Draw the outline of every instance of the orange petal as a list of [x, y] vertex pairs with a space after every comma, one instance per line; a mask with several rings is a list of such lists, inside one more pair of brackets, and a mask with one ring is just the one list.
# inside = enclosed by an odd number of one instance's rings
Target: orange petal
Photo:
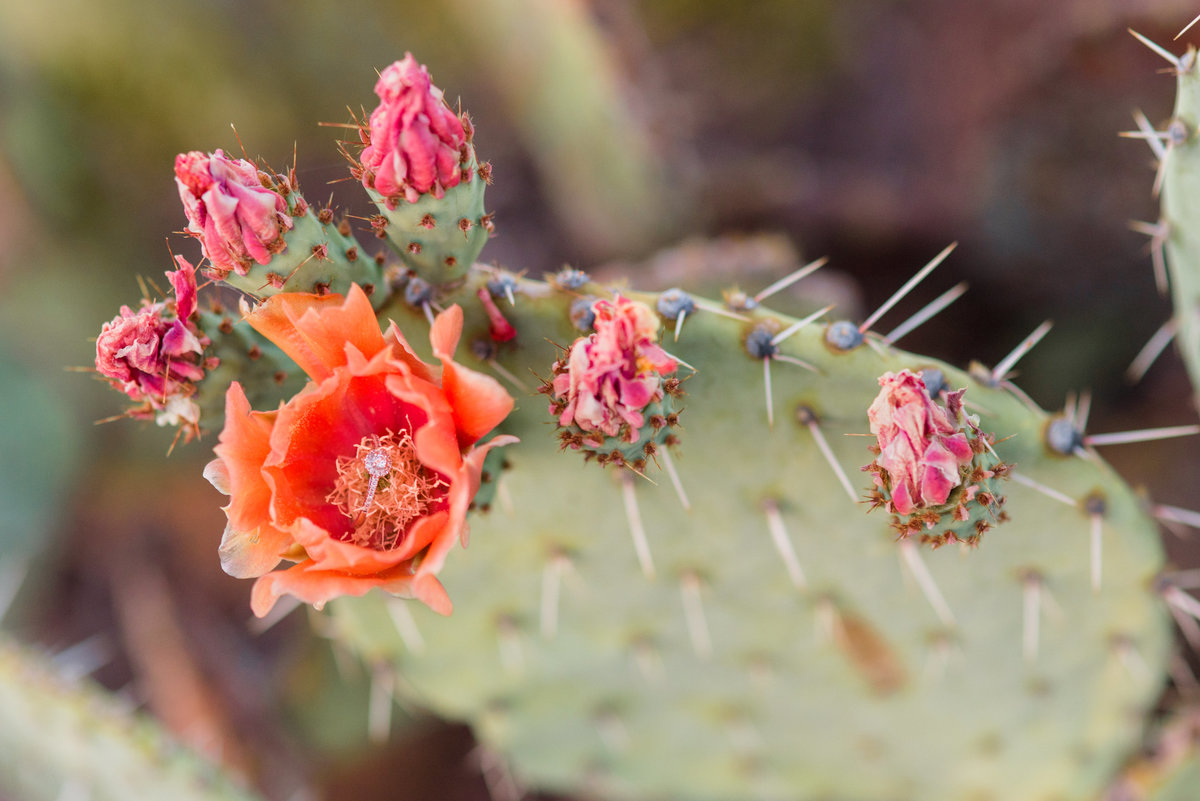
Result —
[[442, 387], [453, 410], [455, 426], [459, 434], [459, 447], [467, 447], [485, 435], [506, 418], [514, 406], [514, 400], [495, 379], [457, 364], [452, 358], [461, 334], [463, 315], [461, 308], [455, 305], [438, 315], [431, 330], [430, 337], [434, 354], [443, 362]]
[[419, 521], [422, 529], [412, 531], [423, 540], [420, 547], [413, 550], [406, 547], [389, 550], [379, 550], [357, 546], [352, 542], [337, 540], [318, 525], [305, 518], [298, 519], [292, 529], [292, 535], [308, 555], [309, 559], [321, 570], [352, 573], [356, 576], [369, 576], [373, 573], [384, 573], [407, 561], [434, 536], [433, 532], [443, 529], [449, 516], [447, 512], [437, 512]]
[[345, 364], [345, 344], [351, 344], [369, 358], [387, 346], [368, 298], [358, 285], [352, 285], [347, 296], [297, 293], [282, 293], [269, 298], [247, 316], [247, 321], [253, 328], [276, 344], [314, 380], [323, 380], [337, 367]]
[[282, 559], [283, 553], [293, 546], [291, 537], [269, 525], [264, 525], [249, 531], [236, 530], [230, 522], [226, 527], [218, 552], [222, 569], [228, 574], [237, 578], [248, 578], [261, 576], [275, 568]]
[[444, 530], [451, 536], [435, 537], [431, 542], [428, 551], [418, 567], [418, 575], [434, 575], [440, 571], [449, 553], [460, 540], [466, 546], [467, 532], [465, 520], [467, 510], [479, 487], [484, 459], [491, 448], [518, 442], [516, 437], [506, 435], [496, 437], [483, 445], [472, 449], [464, 458], [461, 469], [453, 478], [450, 493], [448, 515]]
[[413, 576], [408, 564], [404, 563], [385, 573], [368, 576], [358, 576], [319, 569], [313, 562], [304, 562], [289, 569], [266, 574], [256, 581], [252, 591], [251, 608], [256, 617], [264, 617], [282, 595], [289, 594], [308, 604], [321, 604], [340, 596], [361, 596], [376, 587], [398, 596], [417, 598], [439, 614], [448, 615], [453, 608], [443, 586], [434, 576]]
[[409, 345], [407, 341], [394, 322], [389, 320], [389, 326], [385, 337], [391, 340], [392, 348], [392, 357], [408, 365], [414, 374], [423, 380], [432, 381], [433, 377], [429, 366], [419, 358]]
[[440, 358], [449, 358], [455, 350], [460, 339], [463, 325], [463, 313], [460, 306], [455, 304], [438, 314], [431, 328], [430, 339], [434, 353]]
[[266, 413], [252, 411], [240, 383], [234, 381], [226, 392], [225, 424], [214, 451], [221, 462], [221, 468], [211, 465], [205, 469], [206, 474], [224, 484], [231, 498], [226, 510], [232, 524], [236, 529], [246, 531], [255, 529], [270, 519], [269, 507], [272, 491], [262, 475], [262, 467], [270, 451], [270, 437], [276, 416], [274, 412]]

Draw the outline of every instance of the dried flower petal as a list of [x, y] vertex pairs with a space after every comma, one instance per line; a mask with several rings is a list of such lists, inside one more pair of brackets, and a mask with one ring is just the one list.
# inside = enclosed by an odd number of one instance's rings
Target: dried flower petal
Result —
[[888, 476], [891, 489], [890, 510], [897, 514], [908, 515], [918, 508], [937, 506], [946, 503], [951, 491], [962, 483], [960, 468], [971, 463], [972, 451], [965, 434], [960, 432], [945, 410], [931, 399], [921, 378], [907, 369], [897, 373], [886, 372], [879, 380], [882, 389], [868, 410], [871, 433], [876, 435], [880, 452], [876, 462]]
[[145, 300], [136, 311], [127, 306], [122, 307], [119, 315], [103, 326], [97, 341], [95, 366], [99, 373], [140, 406], [128, 412], [128, 417], [155, 418], [160, 425], [188, 425], [187, 431], [193, 430], [199, 419], [199, 408], [190, 399], [212, 361], [204, 359], [203, 352], [209, 341], [190, 319], [196, 308], [197, 292], [194, 267], [182, 257], [176, 256], [179, 269], [165, 273], [176, 293], [176, 299], [156, 302]]
[[382, 71], [375, 88], [381, 104], [371, 113], [367, 135], [368, 143], [361, 155], [364, 185], [385, 197], [389, 208], [395, 208], [400, 197], [412, 203], [428, 192], [438, 198], [461, 180], [460, 167], [467, 144], [467, 137], [461, 120], [444, 102], [442, 90], [432, 85], [427, 69], [408, 54]]
[[233, 272], [244, 276], [254, 263], [267, 264], [273, 255], [286, 249], [283, 234], [294, 226], [285, 200], [278, 192], [263, 186], [257, 167], [248, 161], [229, 158], [219, 149], [211, 154], [196, 151], [177, 155], [175, 163], [176, 182], [188, 221], [188, 232], [200, 239], [204, 254], [211, 263], [211, 270], [218, 278]]

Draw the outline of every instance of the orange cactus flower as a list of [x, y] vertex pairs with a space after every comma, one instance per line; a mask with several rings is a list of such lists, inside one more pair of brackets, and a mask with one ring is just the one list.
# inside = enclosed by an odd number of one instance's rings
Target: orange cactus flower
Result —
[[[347, 296], [286, 293], [271, 297], [247, 316], [249, 324], [284, 350], [312, 379], [301, 392], [272, 412], [252, 411], [240, 384], [232, 383], [226, 397], [226, 423], [204, 476], [230, 497], [220, 555], [223, 568], [235, 577], [257, 577], [250, 605], [261, 618], [284, 593], [316, 606], [341, 595], [362, 595], [375, 586], [400, 596], [417, 598], [439, 613], [450, 614], [452, 604], [437, 575], [454, 543], [466, 541], [466, 512], [480, 482], [484, 457], [490, 448], [517, 441], [506, 435], [478, 443], [512, 411], [513, 399], [494, 379], [460, 366], [451, 359], [462, 330], [462, 310], [454, 305], [437, 317], [430, 334], [434, 354], [442, 363], [440, 379], [416, 356], [394, 324], [383, 334], [364, 291], [354, 285]], [[274, 570], [283, 559], [298, 563], [284, 570]]]

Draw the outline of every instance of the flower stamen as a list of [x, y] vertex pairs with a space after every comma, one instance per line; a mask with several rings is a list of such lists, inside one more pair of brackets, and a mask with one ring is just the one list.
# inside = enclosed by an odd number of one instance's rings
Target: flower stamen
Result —
[[348, 542], [382, 551], [392, 550], [402, 542], [410, 524], [442, 506], [450, 485], [446, 479], [420, 462], [410, 432], [390, 432], [366, 437], [357, 445], [353, 455], [339, 457], [337, 462], [338, 479], [327, 500], [353, 521], [353, 527], [347, 536]]

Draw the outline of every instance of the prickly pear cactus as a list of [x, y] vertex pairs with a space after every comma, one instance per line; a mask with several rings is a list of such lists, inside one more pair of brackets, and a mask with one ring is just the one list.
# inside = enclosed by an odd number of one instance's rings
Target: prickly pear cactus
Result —
[[[863, 324], [829, 317], [829, 308], [797, 320], [761, 304], [771, 291], [707, 301], [678, 288], [658, 294], [596, 283], [572, 268], [541, 281], [473, 263], [491, 227], [471, 128], [410, 56], [383, 71], [352, 169], [384, 216], [372, 222], [402, 263], [369, 292], [351, 266], [298, 293], [289, 278], [253, 291], [240, 320], [197, 310], [191, 265], [170, 274], [178, 299], [154, 302], [111, 323], [98, 343], [97, 369], [162, 423], [160, 388], [189, 403], [191, 425], [222, 429], [205, 477], [230, 498], [219, 558], [229, 574], [256, 579], [251, 606], [261, 617], [285, 594], [329, 611], [331, 633], [382, 672], [394, 670], [410, 700], [472, 726], [487, 748], [508, 758], [517, 776], [536, 787], [619, 798], [988, 801], [1097, 800], [1141, 743], [1174, 649], [1169, 612], [1200, 607], [1162, 577], [1164, 555], [1148, 508], [1097, 455], [1078, 408], [1050, 416], [1006, 380], [1010, 368], [1048, 329], [1043, 326], [995, 368], [966, 371], [900, 349], [870, 329], [883, 313], [950, 253], [948, 247]], [[206, 256], [205, 274], [247, 289], [246, 276], [295, 274], [296, 211], [285, 186], [216, 154], [190, 159], [246, 178], [222, 183], [176, 165], [185, 207]], [[772, 291], [817, 270], [820, 261], [779, 280]], [[161, 353], [187, 355], [188, 374]]]
[[[1163, 562], [1156, 528], [1135, 497], [1099, 459], [1059, 455], [1044, 444], [1048, 416], [1006, 390], [924, 357], [864, 344], [845, 353], [828, 346], [823, 325], [809, 325], [778, 345], [778, 355], [805, 360], [814, 372], [774, 357], [770, 366], [775, 425], [766, 422], [763, 360], [747, 353], [746, 338], [761, 322], [783, 331], [792, 320], [759, 309], [743, 321], [701, 311], [688, 318], [669, 352], [698, 369], [686, 382], [675, 464], [687, 505], [651, 459], [645, 477], [588, 466], [546, 432], [546, 401], [523, 398], [501, 429], [523, 440], [508, 451], [497, 504], [473, 520], [469, 558], [449, 562], [442, 576], [457, 607], [448, 619], [379, 596], [341, 600], [330, 606], [344, 636], [371, 660], [391, 659], [418, 701], [450, 717], [470, 721], [487, 744], [510, 756], [518, 775], [538, 786], [632, 798], [1093, 799], [1141, 737], [1142, 717], [1160, 693], [1171, 640], [1167, 616], [1153, 584]], [[868, 411], [884, 372], [938, 368], [997, 440], [995, 453], [1053, 496], [1011, 480], [1002, 482], [1009, 520], [986, 533], [978, 546], [922, 551], [898, 536], [885, 513], [868, 514]], [[515, 307], [506, 310], [520, 344], [494, 358], [516, 376], [556, 358], [546, 340], [569, 343], [571, 293], [521, 281]], [[1103, 546], [1103, 582], [1093, 590], [1090, 565], [1093, 531]], [[420, 316], [389, 309], [419, 342]], [[629, 293], [653, 307], [655, 296]]]
[[1160, 147], [1162, 152], [1162, 220], [1159, 225], [1165, 226], [1165, 251], [1174, 311], [1173, 319], [1178, 346], [1195, 386], [1200, 387], [1200, 314], [1197, 310], [1200, 299], [1200, 229], [1192, 223], [1200, 212], [1200, 148], [1197, 144], [1197, 133], [1200, 129], [1200, 77], [1197, 73], [1196, 50], [1191, 47], [1174, 61], [1177, 89], [1174, 111]]
[[139, 719], [94, 687], [60, 678], [50, 661], [6, 641], [0, 643], [0, 753], [0, 789], [6, 797], [21, 801], [86, 798], [96, 801], [115, 801], [134, 798], [168, 798], [183, 801], [252, 801], [256, 796], [175, 742], [150, 721]]

